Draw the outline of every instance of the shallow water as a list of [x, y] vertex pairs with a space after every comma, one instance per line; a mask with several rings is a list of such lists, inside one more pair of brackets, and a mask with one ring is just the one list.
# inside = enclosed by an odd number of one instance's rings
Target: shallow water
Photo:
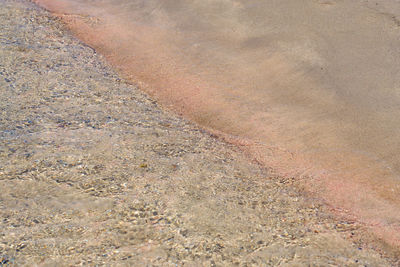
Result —
[[277, 0], [263, 1], [222, 0], [38, 0], [41, 4], [60, 15], [79, 37], [102, 53], [129, 78], [140, 83], [151, 94], [165, 105], [206, 127], [222, 134], [231, 142], [235, 142], [254, 158], [272, 168], [279, 174], [305, 180], [307, 189], [325, 200], [336, 209], [372, 227], [377, 234], [393, 244], [400, 242], [400, 201], [398, 197], [400, 190], [400, 88], [400, 1]]

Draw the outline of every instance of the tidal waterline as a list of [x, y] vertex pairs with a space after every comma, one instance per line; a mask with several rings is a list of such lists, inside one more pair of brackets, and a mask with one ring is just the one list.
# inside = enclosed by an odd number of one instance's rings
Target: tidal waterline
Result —
[[37, 0], [44, 6], [62, 17], [79, 37], [102, 53], [129, 78], [142, 84], [147, 91], [165, 105], [208, 128], [217, 131], [236, 143], [252, 156], [281, 175], [305, 180], [308, 190], [325, 199], [327, 203], [373, 228], [376, 234], [395, 244], [399, 242], [400, 202], [398, 198], [400, 191], [400, 127], [400, 3], [394, 0], [380, 1], [278, 0], [265, 1], [219, 0]]

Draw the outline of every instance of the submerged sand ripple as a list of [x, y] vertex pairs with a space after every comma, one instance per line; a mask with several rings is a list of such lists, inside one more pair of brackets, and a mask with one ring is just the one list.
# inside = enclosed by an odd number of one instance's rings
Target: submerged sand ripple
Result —
[[[93, 50], [70, 36], [49, 14], [22, 0], [0, 0], [0, 189], [0, 263], [30, 266], [110, 265], [115, 266], [148, 264], [158, 266], [193, 264], [209, 266], [229, 266], [235, 264], [242, 266], [306, 266], [311, 265], [330, 266], [386, 266], [390, 264], [377, 253], [361, 245], [367, 239], [360, 225], [348, 221], [338, 222], [331, 219], [316, 200], [308, 199], [292, 189], [290, 180], [278, 178], [248, 162], [238, 151], [187, 122], [163, 110], [134, 86], [120, 79]], [[353, 235], [358, 243], [350, 242]]]

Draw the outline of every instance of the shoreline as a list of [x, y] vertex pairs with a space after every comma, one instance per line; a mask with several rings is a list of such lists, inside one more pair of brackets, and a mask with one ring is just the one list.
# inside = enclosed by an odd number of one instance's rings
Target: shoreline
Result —
[[0, 85], [4, 92], [1, 99], [0, 182], [3, 192], [0, 197], [1, 227], [0, 258], [2, 262], [22, 265], [133, 264], [145, 263], [154, 265], [169, 264], [240, 264], [301, 265], [316, 264], [384, 266], [396, 264], [392, 258], [391, 264], [368, 247], [357, 247], [350, 237], [359, 235], [360, 243], [364, 243], [362, 226], [350, 222], [334, 220], [318, 201], [308, 198], [293, 188], [287, 180], [281, 179], [249, 162], [237, 148], [211, 136], [207, 132], [160, 107], [137, 88], [123, 80], [104, 62], [104, 58], [70, 35], [60, 23], [46, 12], [23, 0], [0, 0], [2, 6], [0, 45]]
[[[385, 102], [391, 93], [396, 93], [398, 75], [389, 75], [399, 71], [400, 62], [387, 53], [397, 54], [393, 44], [398, 42], [396, 24], [388, 18], [382, 6], [366, 7], [374, 3], [331, 2], [328, 6], [319, 1], [282, 1], [276, 5], [268, 1], [255, 4], [227, 0], [224, 5], [218, 5], [216, 1], [179, 3], [173, 2], [157, 5], [158, 0], [150, 0], [142, 7], [135, 9], [136, 1], [122, 2], [117, 7], [110, 1], [92, 5], [83, 0], [79, 0], [72, 6], [68, 0], [36, 0], [64, 22], [74, 35], [97, 50], [126, 79], [139, 84], [142, 89], [163, 106], [207, 129], [242, 149], [246, 155], [291, 181], [294, 176], [308, 194], [321, 199], [335, 210], [346, 210], [347, 217], [369, 228], [376, 236], [395, 247], [400, 248], [398, 200], [400, 189], [397, 172], [390, 163], [396, 165], [397, 124], [393, 122], [399, 117], [386, 105], [397, 101], [396, 96]], [[252, 20], [250, 14], [256, 14], [266, 13], [271, 20], [271, 28], [279, 29], [275, 35], [264, 29], [265, 19]], [[292, 17], [290, 11], [297, 10], [303, 4], [305, 9]], [[382, 40], [374, 43], [381, 29], [385, 29]], [[385, 70], [385, 79], [377, 74]], [[210, 22], [201, 19], [210, 15]], [[337, 20], [345, 15], [349, 20]], [[364, 92], [371, 85], [375, 89]], [[284, 17], [291, 23], [282, 23]], [[302, 17], [307, 25], [301, 26]], [[315, 30], [320, 34], [308, 35]], [[290, 31], [290, 40], [285, 39]], [[365, 21], [366, 16], [374, 20]], [[390, 121], [382, 121], [383, 117]]]

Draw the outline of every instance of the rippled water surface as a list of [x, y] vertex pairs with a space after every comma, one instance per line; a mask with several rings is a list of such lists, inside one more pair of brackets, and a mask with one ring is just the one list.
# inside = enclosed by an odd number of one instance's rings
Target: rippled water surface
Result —
[[307, 180], [307, 188], [334, 206], [364, 223], [375, 227], [375, 232], [394, 243], [400, 240], [398, 229], [400, 225], [400, 155], [400, 2], [396, 0], [364, 1], [328, 0], [271, 0], [267, 1], [229, 0], [41, 0], [37, 1], [62, 17], [79, 37], [102, 53], [129, 78], [137, 82], [162, 103], [200, 124], [224, 135], [262, 163], [273, 168], [279, 175]]

